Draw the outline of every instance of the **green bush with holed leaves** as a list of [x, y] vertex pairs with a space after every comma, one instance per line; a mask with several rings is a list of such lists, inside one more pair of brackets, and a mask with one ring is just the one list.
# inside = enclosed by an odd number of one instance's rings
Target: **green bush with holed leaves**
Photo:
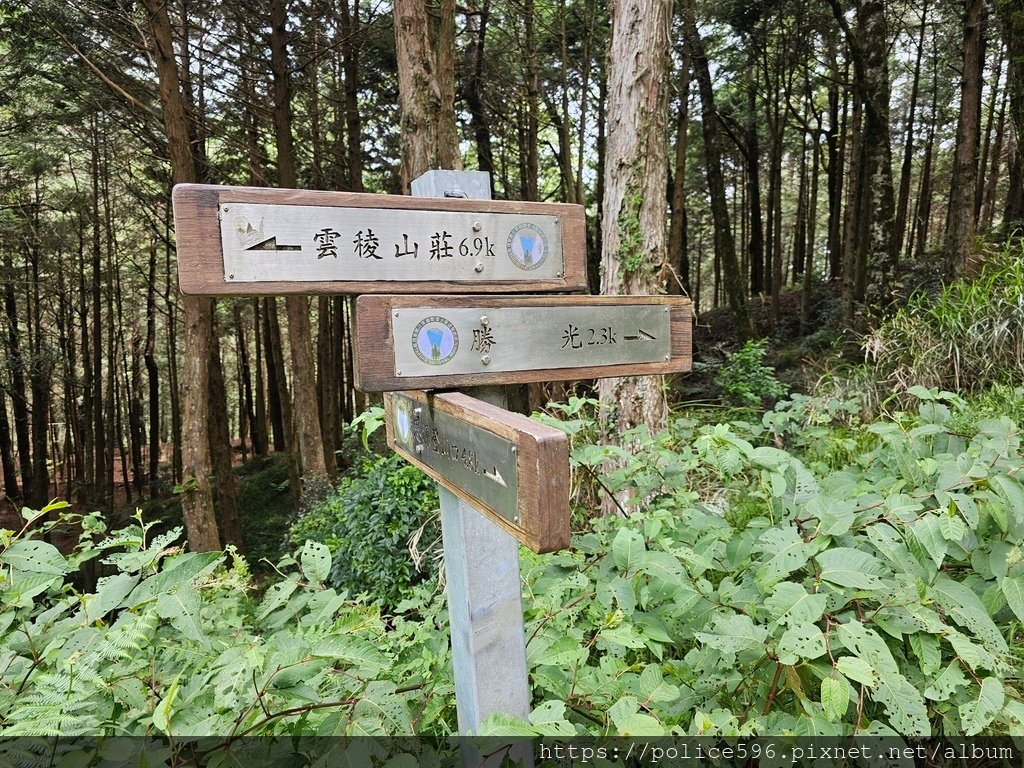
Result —
[[[915, 411], [861, 424], [849, 403], [794, 397], [756, 423], [705, 424], [694, 418], [678, 418], [603, 482], [612, 490], [631, 486], [642, 501], [630, 517], [600, 519], [574, 538], [572, 550], [550, 555], [524, 554], [523, 579], [532, 709], [528, 722], [497, 716], [486, 725], [487, 733], [629, 735], [937, 734], [1020, 733], [1024, 722], [1019, 665], [1024, 617], [1024, 460], [1018, 426], [1004, 417], [968, 421], [972, 406], [947, 393], [917, 389]], [[199, 734], [448, 734], [455, 730], [446, 610], [431, 584], [421, 585], [386, 616], [327, 585], [331, 559], [323, 547], [309, 542], [258, 600], [240, 557], [182, 552], [170, 538], [148, 541], [144, 525], [108, 536], [97, 517], [89, 517], [80, 549], [63, 556], [30, 531], [0, 541], [0, 735], [57, 733], [148, 734], [177, 745]], [[569, 408], [574, 476], [579, 479], [616, 451], [588, 443], [587, 408]], [[94, 591], [76, 590], [74, 574], [83, 560], [104, 558], [109, 572]]]

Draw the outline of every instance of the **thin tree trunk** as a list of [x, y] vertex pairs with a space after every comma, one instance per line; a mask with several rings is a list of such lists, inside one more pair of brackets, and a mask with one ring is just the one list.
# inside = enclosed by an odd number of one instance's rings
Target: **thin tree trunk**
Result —
[[686, 171], [687, 137], [689, 123], [688, 114], [691, 68], [692, 64], [688, 49], [684, 46], [682, 61], [678, 73], [678, 90], [679, 106], [676, 122], [676, 141], [671, 192], [671, 210], [668, 243], [668, 260], [669, 272], [667, 280], [667, 293], [678, 295], [691, 295], [690, 270], [687, 248]]
[[716, 262], [720, 264], [722, 275], [721, 284], [733, 315], [738, 333], [742, 339], [754, 335], [755, 331], [747, 310], [742, 276], [739, 267], [728, 210], [720, 151], [718, 118], [707, 56], [694, 19], [693, 0], [684, 0], [684, 35], [693, 57], [694, 74], [700, 92], [702, 107], [702, 127], [706, 160], [706, 169], [714, 229]]
[[900, 180], [894, 234], [897, 252], [902, 249], [906, 227], [914, 148], [915, 130], [915, 121], [919, 90], [921, 67], [924, 50], [928, 4], [926, 0], [921, 6], [920, 28], [911, 91], [909, 101], [909, 107]]
[[149, 439], [148, 474], [149, 494], [152, 499], [157, 497], [159, 490], [160, 428], [160, 393], [159, 370], [155, 359], [156, 335], [156, 282], [157, 248], [155, 240], [150, 248], [148, 272], [146, 309], [147, 325], [145, 347], [143, 356], [147, 374], [148, 391]]
[[978, 139], [979, 107], [982, 72], [979, 63], [979, 49], [982, 44], [982, 24], [983, 0], [968, 0], [964, 19], [962, 71], [960, 107], [949, 204], [947, 211], [944, 252], [945, 278], [950, 280], [963, 272], [970, 255], [977, 224], [975, 202], [978, 173]]
[[[204, 297], [183, 296], [186, 354], [182, 375], [183, 431], [192, 437], [182, 444], [182, 506], [190, 548], [194, 551], [218, 550], [220, 544], [210, 482], [211, 467], [210, 446], [207, 436], [210, 406], [209, 352], [213, 339], [213, 300]], [[171, 29], [165, 2], [161, 0], [145, 0], [150, 31], [152, 35], [160, 95], [174, 183], [196, 182], [198, 178], [189, 131], [189, 127], [174, 57]]]

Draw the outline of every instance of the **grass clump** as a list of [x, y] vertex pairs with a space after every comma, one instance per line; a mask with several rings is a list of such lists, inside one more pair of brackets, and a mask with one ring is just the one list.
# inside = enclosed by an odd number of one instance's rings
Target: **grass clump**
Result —
[[976, 278], [965, 277], [949, 283], [935, 296], [919, 293], [912, 296], [904, 307], [880, 325], [865, 341], [865, 352], [881, 379], [896, 391], [905, 392], [915, 385], [970, 394], [981, 392], [994, 384], [1024, 386], [1024, 242], [1011, 241], [989, 259]]

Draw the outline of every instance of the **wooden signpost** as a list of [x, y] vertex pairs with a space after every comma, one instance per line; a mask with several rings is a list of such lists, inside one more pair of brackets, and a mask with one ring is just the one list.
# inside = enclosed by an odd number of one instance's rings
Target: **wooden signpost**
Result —
[[433, 394], [413, 391], [385, 395], [387, 444], [458, 497], [472, 505], [535, 552], [553, 552], [568, 547], [570, 530], [567, 513], [569, 500], [568, 473], [558, 470], [568, 466], [568, 440], [565, 432], [458, 392]]
[[[543, 381], [674, 373], [691, 369], [691, 316], [689, 299], [659, 296], [494, 296], [486, 294], [581, 290], [586, 288], [584, 216], [582, 206], [491, 201], [487, 174], [432, 170], [413, 182], [413, 197], [200, 185], [177, 185], [173, 197], [181, 291], [198, 295], [355, 294], [430, 294], [426, 296], [361, 295], [356, 303], [355, 380], [359, 389], [385, 392], [387, 443], [439, 483], [459, 733], [476, 733], [491, 713], [504, 712], [526, 719], [529, 703], [517, 541], [540, 553], [569, 546], [568, 448], [566, 434], [508, 410], [505, 385]], [[468, 392], [428, 393], [415, 390], [469, 388]]]
[[358, 293], [417, 293], [573, 291], [586, 288], [585, 224], [582, 206], [447, 198], [417, 198], [370, 194], [184, 184], [174, 187], [173, 202], [181, 290], [188, 294], [211, 295]]
[[478, 296], [438, 297], [362, 296], [357, 300], [357, 334], [354, 345], [356, 386], [365, 391], [389, 391], [413, 388], [445, 388], [560, 380], [671, 373], [689, 370], [691, 362], [691, 320], [689, 299], [663, 296], [494, 297]]

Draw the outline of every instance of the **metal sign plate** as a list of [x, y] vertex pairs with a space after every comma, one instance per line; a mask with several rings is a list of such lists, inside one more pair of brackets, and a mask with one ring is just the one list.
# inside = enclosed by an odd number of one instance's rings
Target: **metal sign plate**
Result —
[[459, 392], [429, 393], [414, 390], [385, 394], [387, 442], [394, 450], [535, 552], [557, 551], [569, 545], [569, 462], [568, 437], [563, 431]]
[[381, 294], [405, 293], [438, 295], [457, 293], [508, 293], [582, 290], [587, 286], [585, 217], [583, 207], [570, 204], [448, 198], [423, 198], [398, 195], [188, 184], [177, 184], [172, 192], [179, 285], [183, 293], [194, 295]]
[[396, 450], [402, 449], [417, 461], [437, 471], [447, 480], [512, 523], [520, 523], [517, 502], [518, 482], [517, 449], [513, 442], [481, 428], [417, 401], [402, 393], [393, 393], [390, 410], [391, 428]]
[[488, 281], [531, 281], [560, 278], [564, 273], [561, 229], [557, 216], [466, 212], [226, 203], [219, 206], [225, 282], [326, 281], [458, 281], [468, 283]]
[[671, 339], [669, 307], [663, 304], [633, 304], [618, 306], [603, 304], [532, 307], [497, 307], [484, 305], [472, 308], [421, 307], [394, 310], [392, 322], [395, 351], [395, 375], [400, 378], [489, 372], [571, 368], [658, 362], [668, 359]]

